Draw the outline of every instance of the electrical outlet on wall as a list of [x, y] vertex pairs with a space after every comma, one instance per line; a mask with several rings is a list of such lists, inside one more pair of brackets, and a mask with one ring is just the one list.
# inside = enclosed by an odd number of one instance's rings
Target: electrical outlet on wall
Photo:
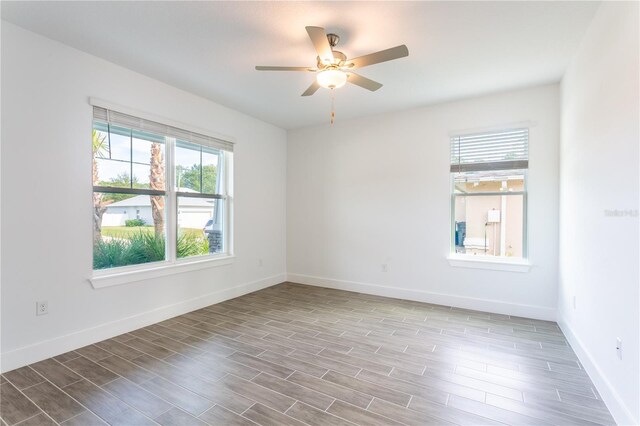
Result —
[[36, 302], [36, 315], [41, 316], [39, 315], [44, 315], [48, 314], [48, 302], [46, 301], [38, 301], [40, 302]]
[[381, 266], [381, 272], [387, 272], [388, 270], [388, 265], [385, 263], [384, 262]]
[[617, 338], [616, 341], [616, 352], [619, 359], [622, 360], [622, 342], [620, 338]]
[[263, 259], [261, 258], [259, 259], [258, 260], [258, 266], [261, 267], [263, 266]]

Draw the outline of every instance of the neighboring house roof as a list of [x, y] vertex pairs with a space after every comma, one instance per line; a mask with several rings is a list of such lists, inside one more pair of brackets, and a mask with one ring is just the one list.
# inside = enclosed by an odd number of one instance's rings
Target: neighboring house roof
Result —
[[[150, 196], [148, 195], [138, 195], [118, 202], [110, 203], [107, 208], [140, 207], [151, 207]], [[213, 204], [210, 199], [195, 198], [185, 197], [180, 200], [180, 207], [208, 207], [212, 208]], [[187, 188], [180, 188], [178, 192], [189, 192], [194, 193], [197, 192]]]

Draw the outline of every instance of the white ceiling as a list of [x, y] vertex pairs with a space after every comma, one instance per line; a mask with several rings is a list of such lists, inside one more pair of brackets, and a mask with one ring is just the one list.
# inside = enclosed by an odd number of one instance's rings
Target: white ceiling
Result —
[[315, 66], [315, 52], [305, 30], [306, 25], [321, 26], [342, 37], [338, 48], [351, 58], [402, 44], [409, 46], [409, 57], [360, 69], [359, 73], [385, 85], [375, 93], [350, 84], [335, 91], [336, 120], [403, 109], [499, 91], [559, 81], [600, 3], [594, 2], [104, 2], [2, 2], [2, 18], [32, 31], [284, 128], [296, 128], [328, 122], [331, 101], [328, 89], [320, 89], [312, 98], [299, 96], [312, 82], [313, 74], [289, 72], [257, 72], [254, 65], [280, 65]]

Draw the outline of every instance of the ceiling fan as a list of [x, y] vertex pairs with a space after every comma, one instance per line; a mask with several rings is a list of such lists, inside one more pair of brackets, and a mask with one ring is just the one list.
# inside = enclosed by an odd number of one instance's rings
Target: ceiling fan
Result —
[[408, 49], [405, 44], [348, 60], [345, 54], [333, 49], [339, 42], [339, 36], [332, 33], [326, 34], [324, 27], [307, 26], [306, 30], [317, 52], [317, 67], [258, 66], [254, 69], [261, 71], [295, 71], [312, 72], [316, 74], [316, 79], [301, 96], [311, 96], [321, 87], [332, 89], [341, 87], [348, 82], [372, 91], [375, 91], [382, 87], [382, 84], [357, 74], [353, 70], [367, 66], [408, 56]]

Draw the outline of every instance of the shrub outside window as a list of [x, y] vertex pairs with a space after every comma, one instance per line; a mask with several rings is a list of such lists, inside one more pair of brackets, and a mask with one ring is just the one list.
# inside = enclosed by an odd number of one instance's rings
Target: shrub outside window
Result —
[[526, 224], [527, 198], [526, 184], [528, 165], [528, 129], [513, 129], [504, 131], [451, 137], [452, 227], [451, 233], [452, 243], [452, 252], [456, 254], [485, 256], [492, 258], [527, 258], [527, 245]]
[[158, 262], [175, 262], [181, 259], [192, 258], [202, 259], [230, 255], [230, 218], [231, 198], [229, 183], [233, 144], [212, 137], [191, 132], [94, 106], [94, 117], [92, 137], [93, 153], [93, 270], [127, 267]]

